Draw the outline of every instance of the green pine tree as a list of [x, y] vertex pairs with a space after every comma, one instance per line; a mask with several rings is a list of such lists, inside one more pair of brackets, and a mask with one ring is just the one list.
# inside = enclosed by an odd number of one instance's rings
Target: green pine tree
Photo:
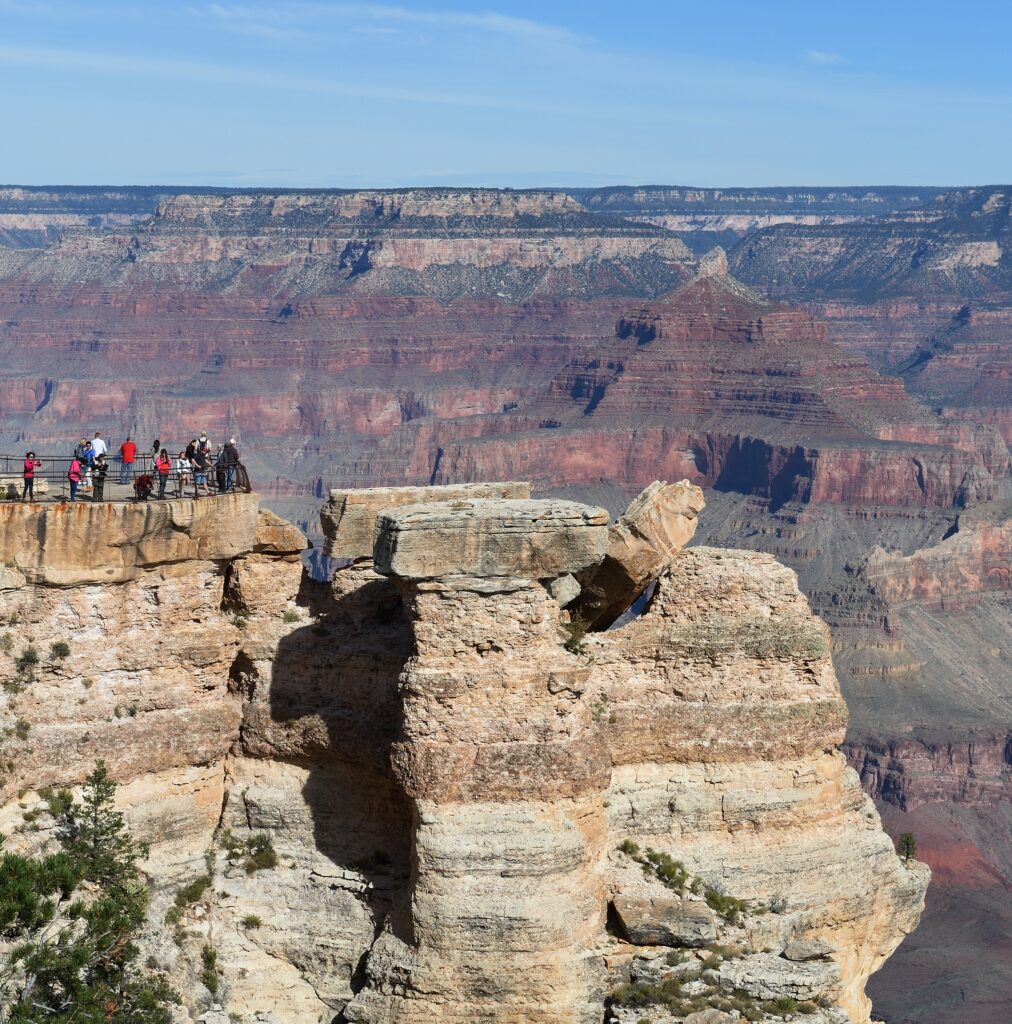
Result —
[[146, 847], [131, 838], [121, 814], [113, 809], [116, 784], [109, 778], [104, 764], [100, 761], [86, 781], [81, 804], [72, 803], [60, 817], [62, 852], [38, 859], [0, 852], [0, 931], [11, 947], [0, 961], [0, 1024], [171, 1024], [170, 1006], [180, 1000], [163, 975], [139, 966], [136, 940], [145, 921], [149, 894], [138, 873], [137, 862], [146, 855]]

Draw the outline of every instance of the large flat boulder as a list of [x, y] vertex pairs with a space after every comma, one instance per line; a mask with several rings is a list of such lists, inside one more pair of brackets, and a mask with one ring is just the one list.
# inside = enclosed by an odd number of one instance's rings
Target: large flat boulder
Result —
[[225, 561], [253, 551], [258, 521], [259, 496], [236, 493], [203, 498], [140, 502], [18, 503], [0, 503], [0, 562], [16, 566], [29, 583], [57, 586], [73, 586], [96, 583], [121, 583], [135, 578], [149, 568], [193, 561]]
[[831, 996], [838, 989], [841, 978], [840, 967], [834, 962], [825, 960], [794, 962], [772, 953], [756, 953], [744, 957], [726, 960], [720, 965], [719, 980], [722, 990], [730, 992], [740, 989], [757, 999], [774, 999], [780, 996], [786, 996], [801, 1001], [816, 1000], [823, 996]]
[[580, 576], [582, 592], [570, 607], [581, 615], [589, 629], [602, 630], [612, 624], [652, 582], [658, 578], [677, 554], [693, 538], [699, 513], [705, 505], [702, 489], [684, 480], [674, 484], [656, 481], [643, 490], [610, 529], [607, 554], [600, 564]]
[[564, 500], [479, 499], [409, 505], [380, 514], [374, 556], [376, 572], [414, 580], [432, 579], [449, 576], [502, 577], [545, 580], [574, 572], [599, 562], [606, 551], [608, 515], [606, 510]]
[[613, 906], [627, 940], [636, 945], [652, 946], [657, 945], [688, 947], [701, 947], [717, 940], [718, 933], [716, 915], [705, 903], [673, 898], [654, 898], [619, 895], [613, 899]]
[[531, 484], [526, 482], [493, 482], [441, 486], [383, 487], [332, 490], [320, 513], [322, 530], [325, 536], [324, 554], [334, 558], [355, 559], [372, 558], [377, 516], [381, 511], [414, 504], [484, 498], [524, 499], [530, 498]]

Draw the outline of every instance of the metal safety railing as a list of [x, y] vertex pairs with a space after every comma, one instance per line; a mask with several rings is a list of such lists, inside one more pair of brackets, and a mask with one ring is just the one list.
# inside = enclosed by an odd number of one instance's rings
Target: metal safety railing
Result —
[[[152, 454], [138, 454], [132, 462], [124, 463], [119, 457], [107, 460], [104, 471], [94, 463], [81, 463], [81, 476], [75, 489], [75, 500], [106, 501], [153, 500], [203, 496], [233, 492], [251, 493], [252, 486], [247, 469], [242, 462], [226, 465], [216, 458], [209, 459], [207, 465], [199, 466], [192, 462], [187, 466], [180, 466], [178, 457], [172, 459], [172, 468], [166, 473], [158, 471]], [[25, 470], [25, 455], [0, 455], [0, 500], [21, 500], [28, 493], [35, 502], [69, 501], [71, 496], [71, 482], [68, 475], [72, 460], [68, 455], [37, 452], [35, 457], [42, 465], [34, 468], [31, 488], [26, 487]]]

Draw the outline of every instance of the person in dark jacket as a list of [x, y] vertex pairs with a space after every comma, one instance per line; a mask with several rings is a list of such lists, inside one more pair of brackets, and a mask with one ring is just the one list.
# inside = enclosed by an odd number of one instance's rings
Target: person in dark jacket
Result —
[[34, 502], [34, 477], [36, 469], [41, 468], [42, 464], [37, 458], [33, 450], [26, 453], [23, 469], [23, 478], [24, 484], [22, 494], [22, 501], [30, 500]]
[[224, 446], [222, 453], [226, 473], [225, 486], [226, 491], [234, 488], [236, 469], [240, 461], [239, 455], [234, 436]]
[[99, 454], [96, 458], [92, 469], [93, 479], [93, 500], [98, 501], [104, 500], [104, 486], [107, 473], [109, 467], [104, 454]]

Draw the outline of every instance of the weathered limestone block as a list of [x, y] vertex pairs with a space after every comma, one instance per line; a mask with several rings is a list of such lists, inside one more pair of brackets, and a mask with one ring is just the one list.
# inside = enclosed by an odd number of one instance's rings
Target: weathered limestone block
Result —
[[26, 578], [16, 567], [7, 565], [0, 565], [0, 591], [9, 591], [21, 589], [27, 582]]
[[660, 945], [698, 947], [716, 941], [718, 933], [716, 916], [705, 903], [678, 899], [652, 898], [618, 895], [612, 902], [628, 941], [637, 945]]
[[529, 580], [551, 579], [592, 565], [603, 557], [607, 540], [608, 513], [603, 509], [556, 499], [532, 500], [479, 499], [407, 506], [379, 515], [375, 555], [376, 571], [412, 580], [452, 576], [507, 577]]
[[308, 547], [308, 541], [303, 533], [291, 523], [267, 509], [261, 508], [258, 512], [254, 538], [253, 551], [278, 555], [289, 554], [299, 554]]
[[609, 530], [607, 554], [598, 566], [585, 571], [580, 578], [582, 593], [573, 607], [583, 618], [589, 628], [600, 630], [610, 626], [664, 570], [675, 556], [694, 536], [698, 514], [705, 505], [702, 489], [684, 480], [674, 485], [656, 481], [641, 492]]
[[724, 961], [720, 966], [719, 977], [721, 988], [729, 992], [740, 988], [756, 999], [770, 999], [785, 996], [801, 1001], [810, 1001], [836, 994], [841, 980], [840, 968], [836, 963], [829, 961], [794, 962], [770, 953], [756, 953], [747, 956]]
[[388, 487], [332, 490], [320, 513], [321, 523], [325, 538], [324, 554], [330, 557], [351, 559], [372, 558], [377, 517], [380, 512], [411, 504], [484, 498], [526, 499], [530, 497], [531, 485], [525, 482], [495, 482], [452, 485], [448, 486]]
[[259, 496], [238, 493], [195, 499], [174, 499], [170, 501], [45, 504], [0, 503], [0, 562], [15, 562], [30, 582], [55, 586], [77, 586], [94, 583], [119, 583], [133, 579], [154, 566], [197, 561], [224, 561], [253, 550], [257, 525]]
[[[835, 945], [839, 980], [834, 996], [856, 1023], [869, 1020], [864, 983], [916, 924], [923, 904], [927, 868], [900, 861], [857, 777], [838, 750], [847, 720], [823, 627], [812, 614], [792, 572], [767, 556], [693, 547], [670, 564], [645, 615], [616, 631], [587, 635], [586, 646], [596, 665], [584, 698], [602, 708], [613, 767], [607, 798], [610, 829], [615, 847], [626, 837], [682, 861], [693, 875], [737, 898], [783, 906], [783, 912], [746, 915], [742, 928], [748, 946], [782, 948], [801, 934], [821, 938]], [[615, 853], [611, 890], [639, 895], [645, 882], [638, 864]], [[775, 971], [766, 989], [772, 997], [800, 992], [785, 958], [771, 957]], [[667, 893], [658, 881], [652, 883], [658, 897]]]
[[824, 959], [829, 957], [836, 952], [836, 948], [830, 943], [818, 938], [791, 941], [783, 951], [783, 957], [789, 960], [798, 962]]
[[415, 807], [412, 882], [405, 926], [377, 943], [367, 965], [368, 984], [345, 1009], [348, 1020], [367, 1022], [495, 1022], [499, 1024], [596, 1024], [601, 1018], [602, 964], [590, 952], [605, 926], [605, 894], [600, 873], [606, 835], [601, 796], [610, 774], [607, 754], [586, 703], [571, 688], [557, 684], [570, 668], [586, 677], [585, 663], [561, 646], [558, 604], [539, 581], [584, 565], [604, 553], [606, 513], [567, 502], [476, 500], [405, 508], [380, 515], [379, 568], [392, 574], [403, 594], [414, 634], [415, 652], [401, 675], [402, 722], [392, 756], [395, 773]]
[[226, 573], [223, 597], [224, 605], [231, 611], [244, 614], [256, 611], [271, 615], [281, 615], [287, 610], [293, 596], [297, 593], [303, 570], [301, 561], [297, 555], [274, 557], [258, 554], [253, 554], [234, 559], [229, 565]]

